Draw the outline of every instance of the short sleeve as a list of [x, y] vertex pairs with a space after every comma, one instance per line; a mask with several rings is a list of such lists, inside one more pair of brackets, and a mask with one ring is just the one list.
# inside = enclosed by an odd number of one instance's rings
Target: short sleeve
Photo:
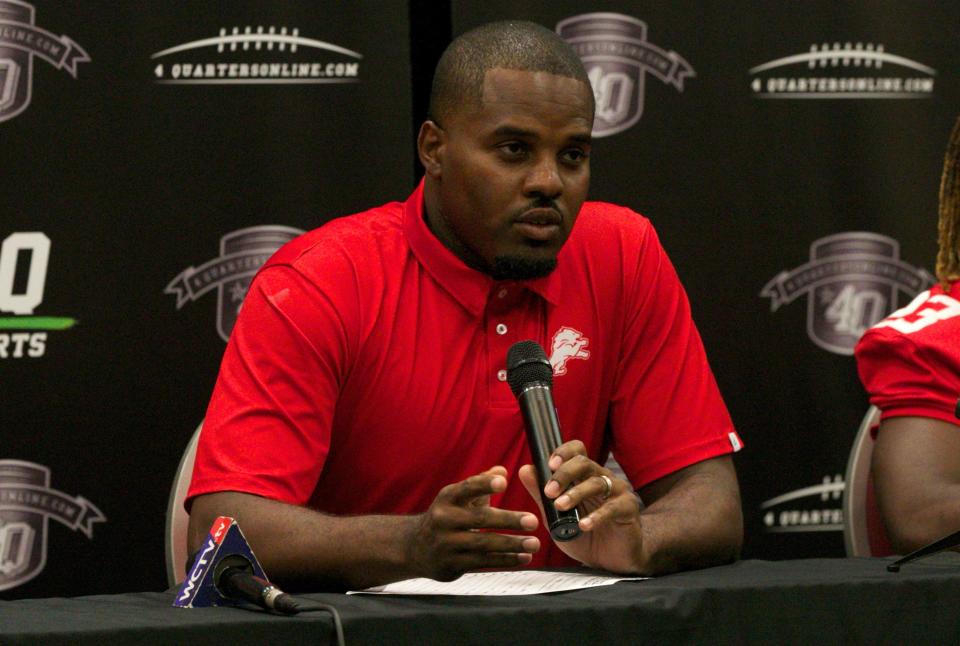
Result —
[[957, 424], [955, 409], [960, 392], [960, 377], [955, 366], [946, 365], [943, 359], [946, 355], [937, 349], [918, 344], [909, 336], [887, 328], [874, 328], [865, 333], [855, 349], [859, 377], [869, 395], [871, 403], [881, 409], [882, 419], [907, 416], [927, 417]]
[[742, 447], [709, 365], [701, 339], [692, 319], [689, 302], [676, 273], [651, 226], [646, 226], [636, 243], [636, 261], [625, 287], [627, 299], [622, 351], [611, 406], [614, 454], [633, 484], [638, 487], [699, 461], [738, 450]]
[[[206, 493], [229, 490], [250, 493], [293, 504], [306, 504], [316, 484], [329, 450], [334, 409], [350, 350], [347, 335], [350, 314], [349, 299], [336, 298], [289, 266], [277, 265], [263, 269], [251, 285], [226, 350], [201, 432], [193, 478], [187, 499]], [[341, 281], [350, 286], [354, 281]]]

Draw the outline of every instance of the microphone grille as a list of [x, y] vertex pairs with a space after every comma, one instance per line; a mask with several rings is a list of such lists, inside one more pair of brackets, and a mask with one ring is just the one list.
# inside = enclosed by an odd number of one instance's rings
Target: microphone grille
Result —
[[544, 383], [548, 386], [552, 386], [552, 367], [543, 348], [533, 340], [525, 340], [513, 344], [509, 349], [507, 355], [507, 380], [514, 395], [518, 396], [525, 386], [531, 383], [538, 382]]

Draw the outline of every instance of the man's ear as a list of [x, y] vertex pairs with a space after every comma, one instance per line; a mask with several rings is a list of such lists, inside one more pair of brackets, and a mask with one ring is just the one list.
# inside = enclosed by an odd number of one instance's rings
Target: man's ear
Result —
[[446, 142], [446, 132], [432, 120], [426, 120], [422, 125], [418, 134], [417, 145], [419, 158], [427, 174], [434, 179], [440, 179], [442, 164]]

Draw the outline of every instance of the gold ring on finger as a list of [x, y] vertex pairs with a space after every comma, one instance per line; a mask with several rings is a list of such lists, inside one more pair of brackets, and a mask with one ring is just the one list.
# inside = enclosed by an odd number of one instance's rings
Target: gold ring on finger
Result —
[[605, 500], [609, 497], [612, 491], [613, 483], [610, 477], [606, 475], [601, 475], [597, 476], [602, 480], [605, 488], [602, 494], [601, 493], [601, 498]]

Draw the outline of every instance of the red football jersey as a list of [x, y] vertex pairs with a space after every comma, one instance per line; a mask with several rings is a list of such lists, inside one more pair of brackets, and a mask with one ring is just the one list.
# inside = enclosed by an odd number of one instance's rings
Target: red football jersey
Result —
[[863, 335], [855, 350], [860, 378], [869, 394], [871, 403], [882, 409], [882, 418], [910, 416], [928, 417], [960, 425], [955, 413], [960, 392], [960, 281], [956, 281], [947, 293], [938, 285], [918, 295], [909, 305], [894, 312]]

